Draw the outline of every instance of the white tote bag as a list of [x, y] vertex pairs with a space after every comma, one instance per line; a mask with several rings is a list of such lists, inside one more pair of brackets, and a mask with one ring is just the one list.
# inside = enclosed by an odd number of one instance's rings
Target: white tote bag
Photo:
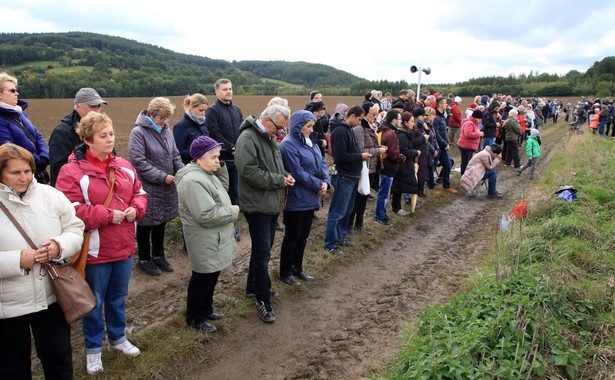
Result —
[[362, 163], [362, 167], [361, 174], [358, 186], [358, 193], [362, 195], [366, 195], [370, 194], [369, 172], [368, 166], [367, 165], [367, 161], [363, 161]]

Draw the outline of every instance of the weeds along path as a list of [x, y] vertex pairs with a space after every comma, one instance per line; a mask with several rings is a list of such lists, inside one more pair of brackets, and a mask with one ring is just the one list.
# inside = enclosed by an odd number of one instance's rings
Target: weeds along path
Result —
[[[450, 197], [451, 201], [436, 210], [418, 214], [407, 229], [399, 232], [398, 237], [389, 241], [366, 256], [335, 268], [327, 276], [293, 294], [282, 297], [275, 304], [277, 320], [272, 324], [261, 323], [255, 312], [244, 319], [233, 321], [227, 331], [223, 332], [208, 344], [202, 363], [179, 374], [174, 372], [175, 378], [198, 379], [297, 379], [308, 378], [331, 379], [358, 379], [373, 373], [382, 373], [388, 364], [395, 360], [398, 348], [404, 343], [404, 334], [407, 322], [414, 323], [427, 307], [445, 301], [465, 283], [470, 271], [480, 264], [488, 247], [494, 243], [494, 235], [502, 213], [509, 211], [534, 184], [526, 177], [517, 177], [516, 170], [500, 165], [498, 169], [498, 189], [507, 193], [502, 200], [489, 200], [483, 195], [477, 198], [469, 198], [461, 192], [457, 196], [441, 195]], [[544, 131], [543, 156], [540, 166], [545, 167], [566, 132], [559, 125], [546, 127]], [[345, 253], [352, 256], [352, 248], [346, 248]], [[452, 182], [458, 184], [458, 175]]]

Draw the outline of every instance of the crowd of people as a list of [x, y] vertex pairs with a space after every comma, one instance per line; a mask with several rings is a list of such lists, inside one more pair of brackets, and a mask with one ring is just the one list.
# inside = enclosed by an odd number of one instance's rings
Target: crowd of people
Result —
[[[197, 92], [184, 98], [182, 119], [173, 127], [168, 123], [176, 108], [167, 97], [155, 97], [137, 115], [129, 136], [127, 160], [116, 155], [113, 122], [102, 110], [107, 103], [94, 88], [81, 88], [75, 95], [74, 108], [51, 133], [48, 144], [24, 111], [28, 105], [18, 97], [17, 78], [0, 72], [0, 199], [42, 248], [32, 250], [16, 231], [1, 242], [0, 275], [5, 291], [0, 292], [0, 332], [7, 337], [0, 345], [0, 378], [29, 378], [30, 374], [30, 327], [46, 378], [72, 378], [70, 328], [63, 319], [48, 281], [38, 269], [45, 262], [67, 260], [80, 249], [84, 231], [90, 231], [85, 277], [96, 298], [96, 308], [81, 321], [85, 344], [87, 374], [103, 372], [102, 350], [105, 334], [112, 349], [129, 356], [138, 356], [141, 350], [128, 340], [126, 332], [126, 299], [133, 265], [147, 275], [157, 276], [174, 270], [165, 253], [165, 224], [179, 216], [192, 273], [187, 290], [186, 326], [211, 333], [224, 315], [214, 310], [214, 293], [221, 271], [231, 265], [241, 236], [236, 224], [241, 215], [247, 221], [251, 245], [244, 295], [253, 298], [259, 319], [271, 324], [276, 318], [272, 300], [279, 295], [273, 288], [269, 268], [280, 215], [284, 224], [278, 273], [281, 283], [295, 287], [316, 278], [304, 268], [304, 258], [316, 211], [322, 208], [324, 194], [331, 193], [322, 245], [326, 254], [339, 255], [352, 244], [353, 234], [371, 235], [370, 229], [392, 227], [391, 212], [403, 218], [425, 203], [432, 192], [459, 194], [450, 177], [455, 165], [450, 155], [452, 146], [459, 148], [461, 179], [459, 185], [470, 196], [476, 196], [478, 183], [488, 182], [487, 198], [503, 198], [497, 187], [497, 167], [500, 162], [534, 178], [541, 153], [540, 128], [564, 113], [568, 123], [586, 122], [601, 135], [615, 134], [612, 103], [595, 99], [574, 106], [546, 99], [523, 99], [497, 94], [477, 96], [464, 108], [462, 97], [403, 89], [395, 99], [390, 92], [366, 91], [362, 104], [336, 104], [331, 115], [320, 91], [312, 91], [303, 109], [291, 111], [285, 98], [273, 97], [259, 116], [244, 117], [240, 107], [233, 102], [233, 82], [223, 77], [214, 83], [215, 103]], [[0, 224], [5, 231], [16, 230], [9, 218], [0, 214]], [[373, 227], [368, 228], [365, 216], [371, 200], [373, 205]], [[522, 164], [520, 148], [525, 147], [527, 162]], [[582, 119], [580, 109], [586, 109], [587, 119]]]

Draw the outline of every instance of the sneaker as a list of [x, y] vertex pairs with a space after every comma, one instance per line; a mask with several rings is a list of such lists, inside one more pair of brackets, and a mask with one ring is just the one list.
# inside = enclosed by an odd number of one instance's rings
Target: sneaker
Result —
[[518, 169], [517, 171], [517, 175], [520, 176], [522, 173], [521, 169]]
[[[271, 290], [270, 293], [270, 298], [273, 299], [278, 297], [279, 296], [279, 292], [275, 291], [276, 290]], [[246, 291], [245, 296], [249, 298], [253, 298], [255, 297], [255, 293], [249, 292]]]
[[154, 257], [152, 261], [153, 261], [156, 266], [162, 271], [168, 272], [172, 272], [175, 270], [174, 269], [171, 264], [167, 261], [165, 257]]
[[410, 214], [410, 213], [402, 209], [399, 210], [395, 213], [400, 216], [406, 216]]
[[136, 267], [140, 269], [147, 274], [151, 276], [158, 276], [162, 273], [161, 272], [157, 265], [151, 260], [138, 260]]
[[340, 241], [339, 246], [351, 247], [355, 244], [347, 240], [345, 240], [341, 242]]
[[443, 191], [451, 194], [457, 194], [458, 192], [458, 191], [452, 188], [445, 188], [447, 189], [443, 189]]
[[503, 194], [499, 192], [494, 192], [496, 193], [488, 193], [487, 196], [488, 198], [497, 199], [502, 198], [503, 196]]
[[140, 355], [140, 350], [128, 340], [127, 340], [122, 343], [117, 345], [112, 345], [111, 348], [113, 350], [118, 351], [122, 353], [127, 356], [136, 357]]
[[258, 313], [260, 319], [264, 321], [264, 322], [271, 323], [275, 321], [275, 315], [270, 302], [265, 302], [260, 300], [256, 300], [256, 305]]
[[375, 222], [383, 226], [389, 227], [393, 226], [392, 225], [388, 219], [375, 219]]
[[86, 370], [89, 375], [93, 375], [98, 373], [103, 372], [103, 368], [102, 359], [101, 357], [102, 353], [98, 353], [94, 354], [87, 354], [86, 357]]
[[207, 333], [212, 333], [216, 331], [217, 330], [215, 326], [207, 322], [195, 323], [194, 322], [189, 324], [190, 327], [200, 330]]
[[327, 252], [333, 255], [342, 255], [343, 253], [343, 251], [338, 247], [336, 247], [332, 249], [328, 249]]

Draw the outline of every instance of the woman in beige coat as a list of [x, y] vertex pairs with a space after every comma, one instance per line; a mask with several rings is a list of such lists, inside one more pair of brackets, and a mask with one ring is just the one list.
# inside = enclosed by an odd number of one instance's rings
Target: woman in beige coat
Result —
[[486, 179], [488, 180], [488, 198], [500, 198], [504, 195], [497, 191], [496, 185], [497, 179], [497, 172], [495, 168], [501, 161], [501, 157], [502, 147], [496, 144], [492, 144], [473, 156], [469, 162], [465, 172], [461, 179], [461, 186], [467, 192], [472, 195], [476, 195], [474, 189], [479, 182]]

